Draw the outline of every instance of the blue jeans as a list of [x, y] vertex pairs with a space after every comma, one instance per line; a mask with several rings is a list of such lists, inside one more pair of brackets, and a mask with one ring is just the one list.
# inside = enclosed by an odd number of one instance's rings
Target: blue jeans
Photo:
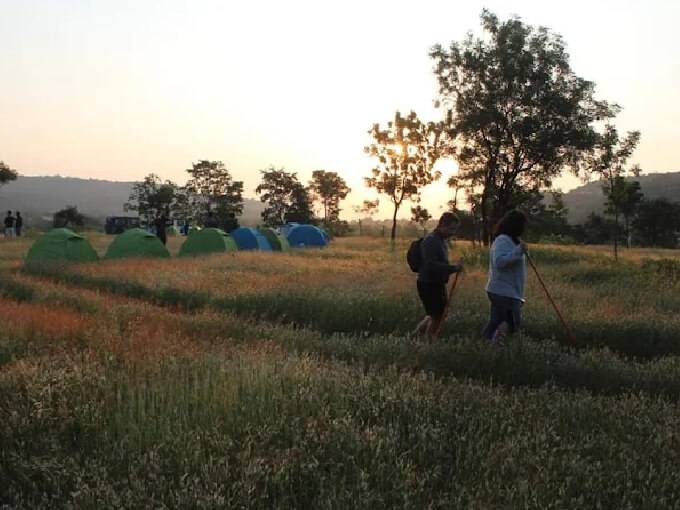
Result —
[[495, 294], [488, 292], [488, 296], [491, 303], [490, 314], [489, 320], [482, 331], [484, 338], [491, 339], [493, 334], [501, 323], [505, 321], [508, 326], [508, 332], [513, 333], [519, 330], [521, 321], [520, 308], [522, 304], [521, 300]]

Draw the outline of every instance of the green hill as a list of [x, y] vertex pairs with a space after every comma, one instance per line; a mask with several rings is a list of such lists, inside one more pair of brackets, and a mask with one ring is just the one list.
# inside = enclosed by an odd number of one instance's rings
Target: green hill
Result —
[[[569, 221], [574, 224], [582, 223], [591, 212], [599, 214], [603, 213], [604, 196], [602, 190], [602, 181], [595, 181], [574, 189], [564, 194], [564, 201], [569, 211]], [[666, 173], [653, 173], [634, 178], [640, 182], [642, 191], [647, 199], [666, 198], [672, 201], [680, 201], [680, 172], [670, 172]]]

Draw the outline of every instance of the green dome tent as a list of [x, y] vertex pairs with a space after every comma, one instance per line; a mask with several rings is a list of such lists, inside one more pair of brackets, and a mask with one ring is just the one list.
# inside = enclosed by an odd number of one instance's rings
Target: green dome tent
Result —
[[109, 247], [105, 255], [104, 259], [114, 259], [138, 257], [159, 258], [170, 258], [170, 254], [167, 249], [157, 237], [145, 230], [140, 228], [135, 228], [127, 230], [116, 237]]
[[257, 230], [269, 241], [273, 251], [283, 251], [285, 252], [290, 251], [290, 245], [286, 239], [284, 235], [270, 228], [262, 227]]
[[238, 248], [234, 240], [228, 234], [221, 230], [216, 228], [204, 228], [189, 235], [180, 248], [179, 256], [191, 256], [229, 251], [237, 251]]
[[175, 226], [171, 226], [166, 228], [166, 236], [180, 236], [181, 234], [180, 230], [176, 227]]
[[53, 229], [39, 237], [33, 244], [29, 250], [25, 262], [71, 261], [94, 261], [98, 260], [98, 256], [96, 252], [85, 238], [66, 228]]

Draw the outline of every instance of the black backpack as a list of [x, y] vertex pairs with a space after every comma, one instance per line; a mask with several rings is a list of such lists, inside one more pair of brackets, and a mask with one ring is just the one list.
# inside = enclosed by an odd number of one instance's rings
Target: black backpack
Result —
[[422, 237], [411, 242], [409, 249], [408, 249], [406, 258], [409, 266], [413, 272], [418, 273], [421, 265], [421, 244], [423, 239]]

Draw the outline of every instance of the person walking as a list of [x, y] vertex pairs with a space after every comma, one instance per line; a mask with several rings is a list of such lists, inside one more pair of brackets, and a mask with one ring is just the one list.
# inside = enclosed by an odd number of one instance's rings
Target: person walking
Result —
[[14, 234], [15, 219], [12, 215], [12, 211], [8, 211], [6, 216], [4, 220], [4, 231], [5, 239], [13, 238]]
[[525, 231], [527, 220], [526, 215], [519, 210], [513, 209], [505, 214], [496, 224], [494, 230], [494, 239], [490, 251], [489, 272], [488, 281], [485, 288], [491, 305], [489, 319], [483, 330], [484, 337], [495, 342], [501, 341], [506, 333], [512, 334], [519, 331], [521, 322], [521, 308], [524, 302], [524, 291], [526, 279], [526, 255], [528, 248], [521, 238]]
[[424, 308], [426, 315], [416, 328], [414, 334], [420, 337], [433, 338], [443, 318], [443, 314], [447, 304], [447, 298], [446, 285], [451, 274], [461, 272], [463, 268], [462, 264], [458, 265], [449, 264], [449, 255], [446, 241], [455, 234], [459, 225], [459, 219], [454, 213], [444, 212], [441, 217], [436, 228], [422, 239], [420, 246], [420, 265], [418, 269], [417, 288], [418, 294]]
[[19, 211], [16, 212], [15, 225], [15, 235], [20, 238], [22, 229], [23, 223], [23, 219]]

